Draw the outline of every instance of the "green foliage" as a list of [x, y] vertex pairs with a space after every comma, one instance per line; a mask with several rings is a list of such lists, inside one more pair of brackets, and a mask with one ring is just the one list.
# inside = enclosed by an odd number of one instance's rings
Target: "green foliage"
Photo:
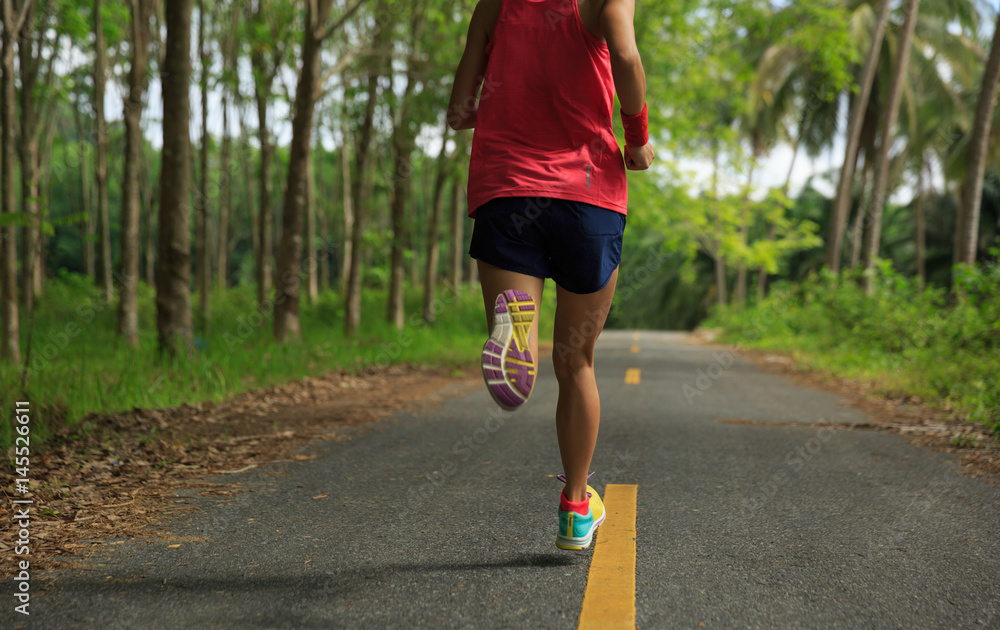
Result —
[[887, 262], [875, 269], [877, 289], [873, 297], [866, 296], [854, 278], [843, 277], [839, 283], [826, 275], [815, 276], [799, 284], [778, 286], [764, 301], [747, 310], [719, 309], [706, 325], [725, 328], [727, 340], [752, 347], [791, 350], [809, 367], [873, 383], [885, 394], [896, 396], [915, 396], [942, 409], [952, 410], [974, 422], [982, 423], [1000, 438], [1000, 267], [995, 264], [976, 269], [962, 268], [957, 298], [950, 298], [942, 288], [921, 289], [918, 283], [895, 273]]

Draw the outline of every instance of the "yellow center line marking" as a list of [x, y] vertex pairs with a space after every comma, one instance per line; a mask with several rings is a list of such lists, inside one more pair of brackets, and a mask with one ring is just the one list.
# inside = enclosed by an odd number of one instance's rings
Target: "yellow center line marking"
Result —
[[625, 380], [625, 384], [640, 384], [640, 378], [641, 374], [640, 369], [636, 368], [630, 368], [626, 370]]
[[639, 341], [640, 337], [640, 335], [638, 332], [634, 332], [636, 333], [633, 333], [633, 341]]
[[606, 486], [604, 501], [607, 517], [604, 523], [599, 527], [578, 626], [579, 630], [594, 629], [635, 629], [635, 577], [636, 533], [635, 528], [637, 493], [637, 485], [610, 484]]
[[639, 353], [640, 351], [640, 346], [638, 345], [632, 345], [630, 350], [632, 354]]

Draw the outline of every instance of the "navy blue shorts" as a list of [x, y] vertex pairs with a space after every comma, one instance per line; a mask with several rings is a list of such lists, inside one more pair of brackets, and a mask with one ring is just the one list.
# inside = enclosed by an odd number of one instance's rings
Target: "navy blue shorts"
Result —
[[561, 287], [573, 293], [584, 294], [597, 292], [605, 286], [620, 263], [626, 217], [621, 213], [581, 202], [541, 197], [504, 197], [492, 200], [477, 209], [469, 255], [473, 258], [505, 270], [541, 278], [551, 278]]

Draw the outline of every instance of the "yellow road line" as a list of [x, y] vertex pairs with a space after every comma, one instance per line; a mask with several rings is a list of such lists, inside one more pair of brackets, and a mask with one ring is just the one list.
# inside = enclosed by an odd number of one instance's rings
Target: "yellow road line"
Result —
[[608, 484], [606, 488], [604, 502], [607, 513], [606, 521], [599, 527], [578, 627], [580, 630], [597, 629], [607, 630], [635, 628], [635, 554], [637, 485]]
[[630, 368], [626, 370], [625, 380], [625, 384], [640, 384], [640, 380], [641, 374], [640, 369], [636, 368]]
[[632, 345], [630, 349], [631, 353], [639, 353], [640, 351], [640, 346], [638, 345]]
[[633, 334], [633, 341], [639, 341], [640, 337], [640, 333], [636, 332], [634, 333]]

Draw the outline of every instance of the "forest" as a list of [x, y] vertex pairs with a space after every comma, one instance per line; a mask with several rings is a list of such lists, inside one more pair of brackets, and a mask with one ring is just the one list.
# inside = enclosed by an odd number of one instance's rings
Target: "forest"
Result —
[[[46, 430], [80, 421], [89, 413], [209, 400], [331, 369], [358, 371], [398, 362], [467, 363], [481, 341], [482, 311], [473, 261], [466, 254], [472, 226], [465, 199], [472, 131], [451, 131], [445, 111], [475, 2], [468, 0], [124, 0], [2, 0], [2, 177], [0, 181], [0, 405], [29, 397], [41, 408]], [[686, 330], [705, 324], [745, 331], [740, 342], [810, 348], [833, 371], [893, 373], [903, 365], [915, 375], [885, 384], [949, 406], [973, 420], [1000, 427], [997, 348], [1000, 337], [1000, 122], [996, 105], [1000, 66], [997, 8], [981, 0], [678, 0], [637, 2], [636, 37], [647, 75], [650, 133], [659, 159], [647, 173], [630, 173], [629, 225], [611, 327]], [[746, 324], [775, 313], [775, 303], [785, 304], [766, 331]]]

